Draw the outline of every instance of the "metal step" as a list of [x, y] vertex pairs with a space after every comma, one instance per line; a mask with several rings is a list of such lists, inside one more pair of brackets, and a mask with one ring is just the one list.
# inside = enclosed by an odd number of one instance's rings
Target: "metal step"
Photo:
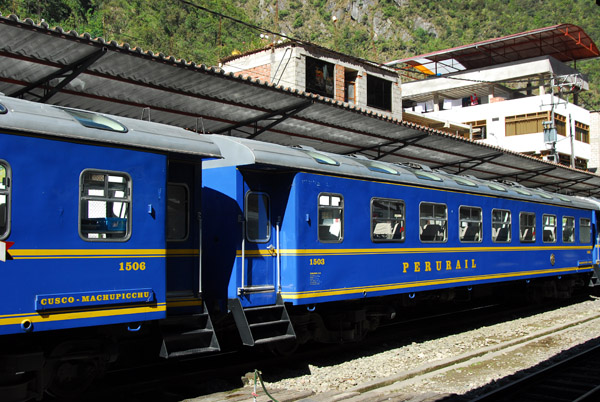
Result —
[[160, 352], [160, 357], [167, 358], [171, 358], [219, 351], [220, 347], [208, 313], [185, 315], [169, 317], [161, 322], [161, 331], [163, 340]]
[[590, 278], [589, 285], [587, 286], [592, 287], [599, 286], [600, 284], [600, 266], [594, 263], [593, 268], [594, 270], [592, 275]]
[[296, 336], [281, 296], [278, 293], [276, 304], [256, 307], [243, 308], [239, 299], [229, 299], [229, 309], [232, 313], [243, 344], [249, 346], [253, 346], [257, 344], [265, 344], [287, 340], [293, 340]]

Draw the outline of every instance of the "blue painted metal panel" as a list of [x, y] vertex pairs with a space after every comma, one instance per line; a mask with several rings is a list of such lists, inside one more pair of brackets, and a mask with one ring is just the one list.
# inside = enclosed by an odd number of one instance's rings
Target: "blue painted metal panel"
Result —
[[[592, 244], [563, 244], [560, 223], [557, 228], [558, 243], [542, 243], [542, 214], [554, 214], [560, 222], [562, 215], [575, 216], [577, 223], [580, 217], [591, 218], [593, 212], [543, 204], [415, 187], [301, 173], [296, 176], [282, 227], [282, 280], [284, 300], [296, 304], [306, 304], [369, 297], [495, 282], [589, 271], [589, 267], [579, 266], [580, 261], [591, 261]], [[402, 243], [372, 243], [370, 236], [370, 203], [372, 197], [403, 199], [406, 203], [406, 241]], [[317, 196], [323, 192], [338, 193], [344, 195], [344, 239], [342, 243], [320, 243], [317, 237]], [[422, 243], [419, 239], [419, 205], [422, 201], [448, 204], [448, 240], [444, 243]], [[458, 208], [462, 205], [483, 207], [483, 241], [479, 243], [460, 243], [458, 229]], [[512, 213], [512, 242], [507, 244], [491, 242], [491, 208], [509, 209]], [[538, 236], [535, 243], [519, 243], [519, 215], [520, 211], [535, 212]]]
[[[166, 156], [162, 155], [4, 134], [0, 134], [0, 157], [8, 162], [12, 169], [12, 230], [7, 240], [15, 242], [10, 251], [13, 259], [0, 264], [2, 280], [0, 284], [0, 334], [22, 332], [21, 323], [29, 321], [28, 330], [39, 331], [82, 326], [143, 321], [165, 317], [165, 204]], [[132, 236], [127, 242], [96, 242], [83, 240], [78, 233], [79, 188], [80, 174], [84, 169], [93, 169], [124, 172], [130, 175], [132, 182]], [[49, 294], [67, 302], [58, 309], [36, 311], [36, 297], [40, 307]], [[129, 294], [134, 290], [140, 290], [142, 297], [126, 298], [116, 306], [110, 295]], [[94, 298], [94, 307], [83, 306], [83, 295], [89, 301]], [[144, 292], [152, 293], [153, 297], [143, 297]], [[149, 204], [154, 213], [148, 213]], [[69, 304], [70, 297], [74, 297], [74, 302]], [[75, 301], [80, 296], [80, 303]]]

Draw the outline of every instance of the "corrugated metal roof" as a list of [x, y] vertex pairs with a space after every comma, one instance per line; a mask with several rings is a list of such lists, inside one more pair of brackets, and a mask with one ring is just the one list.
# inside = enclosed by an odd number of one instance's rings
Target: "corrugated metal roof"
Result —
[[[585, 195], [600, 195], [600, 177], [594, 174], [549, 163], [530, 157], [395, 119], [323, 97], [225, 73], [221, 70], [128, 46], [71, 32], [11, 16], [0, 17], [0, 91], [11, 97], [30, 85], [31, 90], [23, 93], [24, 99], [37, 100], [49, 97], [46, 103], [78, 108], [132, 118], [141, 118], [209, 133], [223, 133], [287, 145], [308, 145], [320, 150], [341, 154], [360, 153], [369, 157], [392, 162], [418, 162], [454, 173], [465, 173], [486, 179], [512, 179], [530, 187], [542, 187], [551, 191], [562, 191]], [[80, 74], [53, 95], [53, 90], [78, 70]]]

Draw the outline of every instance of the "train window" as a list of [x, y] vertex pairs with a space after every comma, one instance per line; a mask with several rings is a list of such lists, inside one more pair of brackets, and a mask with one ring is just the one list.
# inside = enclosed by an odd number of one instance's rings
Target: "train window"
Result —
[[491, 189], [497, 191], [507, 192], [506, 188], [503, 187], [499, 185], [491, 183], [489, 183], [488, 186]]
[[184, 184], [169, 183], [167, 187], [167, 209], [166, 226], [167, 230], [166, 237], [168, 241], [181, 241], [187, 239], [189, 232], [189, 192], [188, 187]]
[[536, 236], [535, 229], [536, 231], [535, 213], [521, 212], [519, 217], [520, 239], [521, 242], [535, 242]]
[[266, 193], [258, 192], [249, 192], [246, 194], [245, 205], [246, 229], [246, 235], [248, 240], [254, 242], [267, 242], [270, 238], [271, 225], [270, 220], [270, 201], [268, 196]]
[[321, 193], [318, 197], [318, 239], [322, 242], [341, 242], [343, 239], [343, 197], [338, 194], [333, 194]]
[[10, 203], [11, 195], [10, 191], [11, 187], [11, 172], [7, 162], [0, 160], [0, 239], [4, 239], [7, 238], [10, 231]]
[[496, 209], [492, 209], [492, 240], [495, 242], [507, 243], [511, 242], [511, 235], [512, 231], [511, 220], [511, 212], [508, 210]]
[[130, 176], [125, 173], [91, 170], [84, 170], [80, 177], [79, 233], [84, 240], [93, 241], [126, 241], [131, 236], [131, 222], [130, 217], [132, 193], [132, 182]]
[[404, 201], [400, 200], [373, 198], [371, 202], [371, 238], [373, 242], [403, 242], [405, 239], [405, 205]]
[[591, 240], [591, 220], [586, 218], [580, 218], [579, 223], [580, 227], [579, 228], [579, 241], [582, 243], [589, 243]]
[[129, 130], [127, 128], [118, 122], [112, 119], [99, 114], [79, 110], [60, 108], [69, 114], [77, 120], [81, 124], [86, 127], [99, 129], [118, 132], [125, 133]]
[[473, 207], [461, 206], [459, 209], [459, 238], [461, 242], [482, 242], [482, 209], [478, 207]]
[[549, 215], [543, 214], [543, 242], [551, 243], [555, 243], [556, 241], [557, 220], [555, 215]]
[[420, 204], [420, 240], [423, 242], [447, 242], [447, 206], [443, 204], [426, 203], [424, 202]]
[[3, 104], [0, 104], [0, 114], [5, 114], [9, 111], [8, 110]]
[[565, 243], [574, 243], [575, 239], [575, 217], [563, 216], [562, 221], [562, 241]]

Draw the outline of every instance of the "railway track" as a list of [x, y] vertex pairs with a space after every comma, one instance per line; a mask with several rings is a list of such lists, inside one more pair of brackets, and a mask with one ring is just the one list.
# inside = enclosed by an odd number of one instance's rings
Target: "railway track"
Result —
[[[296, 355], [284, 358], [270, 356], [246, 349], [237, 352], [196, 359], [130, 368], [111, 372], [85, 399], [89, 401], [115, 401], [126, 400], [130, 402], [154, 400], [166, 402], [188, 400], [210, 402], [223, 400], [234, 401], [252, 401], [252, 387], [240, 388], [245, 374], [250, 372], [245, 381], [253, 382], [252, 375], [257, 368], [262, 371], [267, 382], [272, 382], [288, 375], [282, 368], [309, 371], [307, 362], [331, 365], [368, 357], [382, 349], [381, 345], [391, 349], [414, 342], [431, 340], [451, 334], [458, 334], [483, 325], [491, 325], [519, 317], [524, 317], [544, 311], [551, 311], [555, 306], [546, 306], [531, 308], [508, 309], [504, 306], [490, 305], [448, 311], [438, 311], [425, 318], [409, 317], [393, 326], [386, 327], [372, 334], [362, 343], [320, 347], [304, 347]], [[395, 384], [435, 373], [489, 353], [493, 353], [495, 348], [431, 364], [426, 368], [421, 368], [376, 381], [360, 384], [349, 390], [314, 395], [310, 392], [279, 388], [267, 384], [267, 389], [278, 402], [296, 401], [308, 398], [312, 401], [344, 400], [350, 398], [369, 398], [382, 394], [397, 395], [402, 392], [401, 387], [394, 390]], [[258, 402], [271, 400], [258, 385]], [[510, 345], [502, 345], [497, 348], [497, 353]]]
[[600, 400], [600, 342], [596, 340], [589, 345], [585, 345], [582, 351], [573, 356], [562, 358], [549, 366], [522, 377], [472, 400], [474, 402], [489, 402], [520, 401], [524, 402], [545, 401], [551, 402], [596, 401]]

